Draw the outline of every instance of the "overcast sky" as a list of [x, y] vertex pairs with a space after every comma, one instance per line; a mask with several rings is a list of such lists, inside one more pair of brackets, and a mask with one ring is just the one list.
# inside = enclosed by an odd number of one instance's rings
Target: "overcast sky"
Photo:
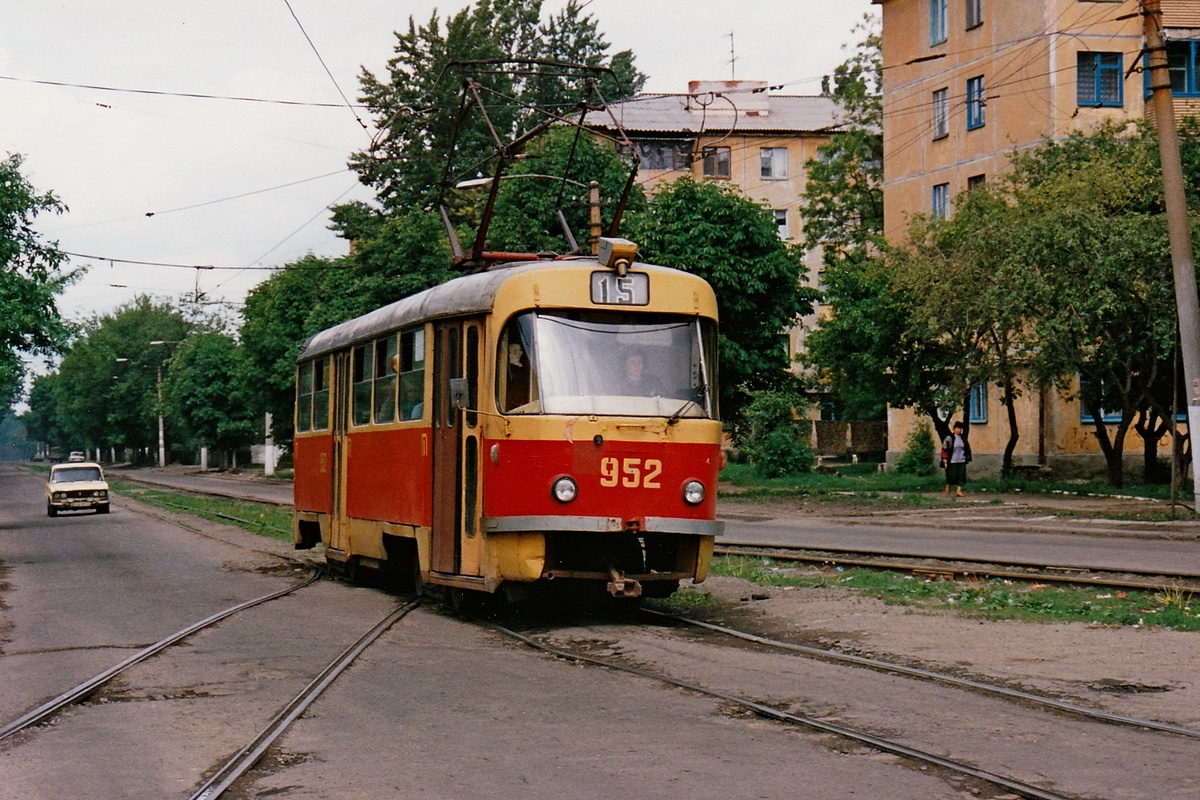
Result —
[[[262, 268], [281, 265], [311, 252], [325, 257], [345, 254], [347, 245], [328, 231], [328, 205], [372, 196], [345, 167], [348, 155], [371, 140], [340, 95], [356, 101], [361, 68], [383, 75], [399, 29], [428, 21], [436, 6], [442, 18], [470, 4], [464, 0], [289, 0], [113, 0], [0, 0], [0, 155], [22, 153], [25, 177], [39, 190], [52, 190], [70, 209], [66, 215], [40, 217], [37, 229], [71, 254], [75, 266], [89, 266], [86, 276], [63, 296], [60, 308], [72, 320], [110, 311], [141, 293], [169, 301], [196, 290], [235, 309], [250, 288], [270, 274]], [[690, 79], [751, 79], [786, 85], [785, 93], [818, 94], [821, 77], [842, 61], [856, 21], [877, 10], [866, 0], [590, 0], [585, 10], [595, 16], [614, 52], [631, 48], [652, 92], [684, 92]], [[299, 101], [304, 105], [168, 96], [156, 92]], [[544, 12], [558, 11], [564, 0], [545, 0]], [[195, 270], [194, 264], [248, 269]], [[122, 262], [155, 262], [183, 267], [143, 265]], [[137, 93], [86, 87], [142, 90]]]

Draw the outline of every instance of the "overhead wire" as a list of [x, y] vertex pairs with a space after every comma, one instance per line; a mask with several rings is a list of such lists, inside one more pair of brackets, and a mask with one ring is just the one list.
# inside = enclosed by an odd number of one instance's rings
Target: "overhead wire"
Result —
[[323, 68], [343, 100], [346, 106], [351, 112], [361, 127], [365, 130], [369, 130], [368, 126], [361, 118], [343, 91], [311, 38], [293, 9], [289, 0], [283, 0], [291, 15]]
[[20, 78], [14, 76], [0, 75], [0, 80], [48, 86], [83, 89], [107, 92], [212, 100], [219, 100], [293, 106], [324, 108], [342, 108], [342, 103], [313, 102], [243, 96], [223, 95], [201, 93], [117, 87], [40, 79]]

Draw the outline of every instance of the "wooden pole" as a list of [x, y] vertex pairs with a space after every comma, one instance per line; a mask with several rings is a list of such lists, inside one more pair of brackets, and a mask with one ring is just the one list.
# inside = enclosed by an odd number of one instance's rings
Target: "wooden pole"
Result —
[[1144, 27], [1150, 75], [1150, 85], [1157, 127], [1163, 179], [1185, 381], [1188, 391], [1188, 424], [1191, 446], [1194, 497], [1200, 500], [1200, 449], [1197, 445], [1200, 432], [1200, 303], [1197, 298], [1197, 287], [1177, 129], [1175, 122], [1166, 44], [1162, 31], [1160, 0], [1143, 0]]

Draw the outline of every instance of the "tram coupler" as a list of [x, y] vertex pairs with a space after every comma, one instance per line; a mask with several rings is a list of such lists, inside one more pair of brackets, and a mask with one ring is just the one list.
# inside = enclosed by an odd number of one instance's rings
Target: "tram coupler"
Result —
[[640, 582], [634, 579], [624, 577], [615, 567], [610, 566], [609, 571], [612, 579], [607, 585], [608, 592], [615, 598], [636, 598], [641, 596], [642, 592], [642, 588]]

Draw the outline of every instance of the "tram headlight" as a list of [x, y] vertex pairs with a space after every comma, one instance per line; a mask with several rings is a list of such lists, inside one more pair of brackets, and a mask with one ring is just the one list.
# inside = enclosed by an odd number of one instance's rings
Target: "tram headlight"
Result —
[[698, 505], [704, 501], [706, 494], [705, 486], [699, 480], [688, 480], [683, 487], [683, 498], [685, 502], [691, 505]]
[[562, 503], [568, 503], [574, 500], [578, 493], [578, 487], [575, 481], [569, 476], [562, 476], [555, 480], [552, 487], [552, 494], [556, 500]]

